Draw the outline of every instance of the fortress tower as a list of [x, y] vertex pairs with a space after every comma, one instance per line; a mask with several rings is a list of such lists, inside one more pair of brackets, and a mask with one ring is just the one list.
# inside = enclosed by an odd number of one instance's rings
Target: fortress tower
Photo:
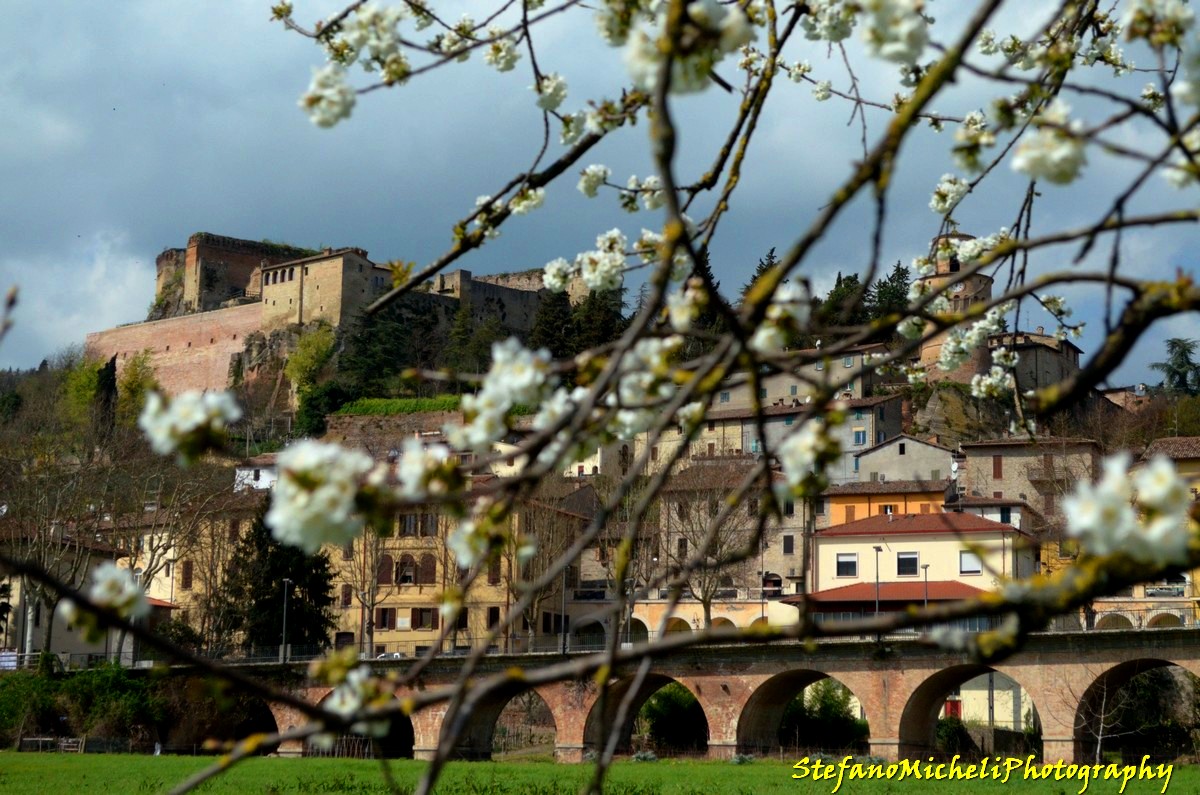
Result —
[[[963, 312], [974, 303], [991, 301], [993, 279], [985, 274], [977, 272], [963, 277], [959, 260], [948, 243], [955, 241], [973, 240], [973, 236], [960, 233], [951, 233], [935, 238], [933, 242], [936, 268], [933, 274], [921, 278], [929, 283], [934, 292], [943, 292], [949, 301], [951, 312]], [[968, 361], [955, 371], [948, 372], [940, 370], [936, 366], [946, 334], [942, 333], [933, 337], [923, 344], [920, 351], [919, 362], [924, 365], [931, 380], [952, 380], [967, 383], [977, 373], [986, 372], [990, 366], [990, 352], [984, 345], [976, 350]]]

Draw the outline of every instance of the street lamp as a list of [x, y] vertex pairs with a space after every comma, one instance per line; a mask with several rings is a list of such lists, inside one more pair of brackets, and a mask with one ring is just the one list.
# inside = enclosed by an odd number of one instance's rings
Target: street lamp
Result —
[[561, 653], [565, 655], [567, 652], [567, 611], [566, 607], [567, 567], [568, 566], [564, 565], [561, 574], [561, 588], [562, 592], [561, 601]]
[[879, 555], [882, 551], [882, 546], [876, 544], [874, 547], [876, 561], [875, 572], [875, 615], [878, 619], [880, 603], [880, 590], [879, 567]]
[[281, 662], [287, 663], [287, 618], [288, 596], [288, 587], [294, 582], [288, 578], [284, 578], [282, 582], [283, 586], [283, 611], [282, 634]]
[[928, 588], [928, 569], [930, 564], [926, 563], [921, 565], [924, 573], [924, 607], [928, 608], [928, 597], [929, 593]]

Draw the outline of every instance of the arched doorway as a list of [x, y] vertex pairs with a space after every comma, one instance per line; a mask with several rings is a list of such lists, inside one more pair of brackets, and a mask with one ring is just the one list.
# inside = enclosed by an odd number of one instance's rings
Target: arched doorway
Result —
[[[161, 723], [156, 727], [159, 740], [168, 753], [195, 753], [210, 738], [217, 737], [240, 740], [255, 734], [273, 734], [291, 727], [279, 725], [268, 703], [258, 697], [243, 693], [229, 694], [225, 699], [214, 698], [211, 683], [199, 677], [189, 677], [182, 680], [173, 681], [170, 689], [174, 698], [169, 699]], [[262, 754], [274, 749], [264, 748]]]
[[786, 749], [817, 750], [836, 753], [866, 751], [870, 732], [859, 700], [840, 682], [819, 671], [807, 670], [793, 670], [776, 675], [759, 686], [746, 702], [739, 717], [737, 731], [737, 746], [740, 753], [767, 755]]
[[690, 633], [692, 629], [691, 625], [685, 620], [677, 616], [674, 616], [668, 619], [664, 632], [667, 634], [680, 633]]
[[730, 619], [726, 617], [719, 617], [712, 619], [711, 627], [714, 629], [735, 629], [736, 627], [735, 623]]
[[1165, 612], [1153, 616], [1148, 622], [1147, 626], [1154, 629], [1169, 628], [1176, 628], [1184, 626], [1182, 619], [1177, 614]]
[[620, 640], [635, 644], [648, 642], [649, 637], [649, 632], [646, 624], [641, 620], [635, 617], [631, 617], [625, 628], [626, 636]]
[[[1041, 754], [1041, 723], [1036, 704], [1020, 684], [1003, 672], [982, 664], [963, 664], [940, 671], [926, 679], [911, 695], [900, 718], [899, 754], [901, 758], [927, 758], [931, 756], [960, 754], [967, 758], [987, 755], [1000, 749], [1011, 755]], [[984, 728], [973, 733], [968, 731], [967, 724]]]
[[1119, 613], [1106, 613], [1098, 618], [1095, 624], [1095, 630], [1126, 630], [1135, 628], [1133, 624], [1128, 617]]
[[768, 617], [764, 616], [755, 619], [749, 626], [752, 628], [767, 628], [770, 624]]
[[597, 621], [590, 621], [579, 626], [573, 631], [570, 649], [572, 651], [596, 651], [604, 648], [606, 637], [603, 625]]
[[[601, 752], [615, 731], [617, 740], [616, 753], [623, 753], [650, 748], [660, 755], [701, 754], [707, 750], [708, 720], [701, 705], [689, 689], [669, 676], [653, 673], [646, 676], [633, 696], [623, 722], [619, 727], [615, 725], [618, 709], [634, 685], [635, 677], [630, 676], [611, 683], [605, 693], [595, 701], [585, 720], [584, 743], [592, 751]], [[639, 736], [636, 749], [633, 740], [635, 722], [648, 730]], [[657, 738], [652, 725], [658, 721], [664, 729]]]

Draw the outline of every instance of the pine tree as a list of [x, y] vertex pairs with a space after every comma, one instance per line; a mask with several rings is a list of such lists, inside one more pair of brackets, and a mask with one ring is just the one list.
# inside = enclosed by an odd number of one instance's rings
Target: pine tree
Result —
[[627, 326], [627, 320], [623, 314], [624, 302], [624, 289], [607, 291], [592, 291], [572, 312], [572, 334], [575, 351], [584, 350], [610, 342], [618, 338]]
[[547, 348], [556, 360], [572, 357], [578, 350], [572, 330], [572, 310], [567, 293], [546, 291], [541, 294], [541, 300], [534, 319], [529, 341], [533, 349]]
[[328, 647], [336, 623], [333, 616], [333, 570], [328, 555], [323, 551], [311, 557], [295, 547], [282, 545], [274, 539], [264, 521], [267, 507], [265, 501], [254, 519], [248, 532], [239, 540], [232, 557], [220, 613], [229, 617], [228, 631], [241, 634], [243, 648], [277, 649], [282, 641], [285, 579], [290, 580], [287, 589], [287, 643], [294, 647]]
[[759, 259], [754, 271], [749, 281], [742, 286], [740, 293], [740, 297], [743, 301], [759, 279], [779, 263], [773, 246], [764, 257]]
[[692, 325], [694, 330], [713, 337], [713, 341], [704, 340], [691, 336], [687, 337], [681, 354], [684, 361], [703, 355], [712, 350], [715, 345], [715, 337], [725, 334], [729, 330], [725, 314], [731, 311], [728, 304], [720, 293], [720, 282], [714, 278], [711, 268], [708, 249], [701, 249], [693, 268], [692, 277], [700, 279], [705, 285], [711, 285], [706, 302], [699, 312]]

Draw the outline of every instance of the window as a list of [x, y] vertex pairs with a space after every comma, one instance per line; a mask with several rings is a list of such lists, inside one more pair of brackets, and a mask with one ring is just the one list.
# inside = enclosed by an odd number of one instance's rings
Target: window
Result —
[[1052, 492], [1045, 495], [1044, 502], [1044, 515], [1049, 517], [1055, 514], [1056, 508], [1055, 496]]
[[414, 583], [416, 574], [416, 562], [414, 556], [407, 554], [403, 554], [400, 558], [396, 571], [396, 584], [406, 585]]
[[420, 515], [420, 527], [419, 532], [421, 537], [437, 537], [437, 514], [430, 513]]
[[411, 629], [434, 630], [438, 629], [438, 608], [412, 608], [411, 613]]
[[343, 584], [341, 587], [341, 597], [340, 604], [342, 608], [347, 608], [351, 607], [353, 598], [353, 586], [349, 584]]
[[348, 561], [353, 559], [353, 543], [352, 541], [345, 544], [342, 549], [342, 560]]
[[791, 499], [786, 499], [784, 507], [784, 514], [787, 516], [795, 516], [795, 502]]
[[906, 455], [906, 443], [901, 442], [898, 446], [898, 454], [902, 456]]
[[462, 606], [457, 615], [456, 630], [465, 632], [469, 629], [468, 608]]
[[721, 391], [719, 397], [719, 403], [729, 403], [731, 400], [731, 393], [728, 391]]
[[377, 585], [392, 585], [397, 570], [394, 564], [394, 560], [392, 556], [386, 553], [380, 556], [379, 562], [377, 568]]
[[853, 471], [857, 474], [860, 470], [860, 460], [855, 456], [853, 463]]
[[880, 421], [884, 420], [885, 416], [885, 410], [883, 406], [880, 406], [877, 413], [877, 416]]
[[960, 575], [978, 575], [982, 573], [982, 567], [980, 559], [974, 552], [963, 550], [960, 553]]
[[794, 555], [794, 535], [783, 535], [783, 555]]
[[823, 370], [824, 368], [824, 364], [823, 360], [818, 360], [816, 363], [815, 369], [819, 371]]
[[1003, 497], [1003, 492], [1001, 491], [994, 491], [992, 496], [996, 499], [1002, 499]]
[[826, 511], [826, 500], [822, 497], [818, 497], [815, 501], [815, 515], [825, 515]]
[[711, 432], [715, 431], [715, 421], [707, 421], [707, 431]]
[[759, 399], [766, 399], [768, 396], [768, 392], [766, 388], [759, 388]]
[[851, 354], [843, 358], [843, 364], [845, 368], [849, 368], [853, 367], [854, 362], [854, 358]]
[[784, 420], [784, 426], [792, 426], [794, 423], [794, 416], [787, 416]]
[[185, 590], [191, 590], [193, 586], [193, 579], [194, 569], [193, 562], [189, 560], [182, 561], [180, 589]]
[[919, 569], [919, 553], [915, 552], [897, 552], [897, 576], [917, 576]]
[[436, 561], [433, 555], [426, 553], [421, 556], [419, 565], [416, 575], [415, 584], [422, 585], [432, 585], [436, 583]]
[[489, 585], [499, 585], [501, 578], [501, 563], [499, 557], [494, 557], [489, 563], [487, 580]]
[[1003, 479], [1003, 457], [1000, 455], [993, 455], [992, 458], [993, 479]]
[[837, 553], [836, 558], [836, 576], [841, 577], [858, 577], [857, 564], [857, 553]]
[[940, 480], [940, 469], [931, 469], [931, 480], [935, 481]]
[[652, 446], [650, 460], [653, 461], [658, 461], [658, 446], [656, 445]]
[[394, 630], [396, 627], [396, 608], [376, 608], [375, 629], [380, 630]]
[[857, 420], [861, 420], [865, 417], [862, 409], [856, 409], [854, 419]]
[[1012, 524], [1011, 508], [1007, 506], [1000, 507], [1000, 517], [999, 522], [1007, 524]]
[[891, 515], [895, 513], [896, 506], [893, 504], [884, 504], [880, 506], [882, 515]]
[[851, 522], [855, 520], [856, 506], [852, 505], [848, 505], [846, 508], [846, 522]]
[[866, 444], [867, 440], [867, 431], [863, 428], [856, 428], [853, 432], [853, 444], [856, 446], [861, 446]]
[[789, 390], [790, 396], [798, 396], [798, 385], [791, 385]]
[[688, 554], [688, 539], [685, 537], [681, 537], [677, 539], [677, 556], [681, 559], [686, 559]]
[[487, 608], [487, 629], [490, 630], [499, 625], [501, 620], [501, 608], [498, 606], [491, 606]]
[[403, 514], [398, 518], [399, 532], [402, 536], [413, 536], [416, 534], [417, 524], [413, 520], [413, 516], [409, 514]]
[[707, 456], [711, 457], [715, 456], [716, 451], [714, 442], [709, 442], [706, 449], [707, 451]]

